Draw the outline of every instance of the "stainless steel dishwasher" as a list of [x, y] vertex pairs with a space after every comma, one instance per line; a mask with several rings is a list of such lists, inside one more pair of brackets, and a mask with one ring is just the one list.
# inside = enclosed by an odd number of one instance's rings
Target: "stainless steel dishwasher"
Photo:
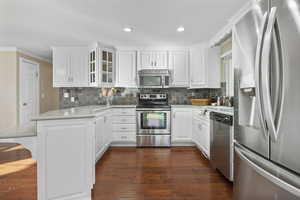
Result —
[[222, 173], [225, 177], [231, 181], [233, 181], [233, 116], [215, 112], [211, 112], [210, 115], [211, 124], [210, 133], [210, 160], [212, 167], [216, 169]]

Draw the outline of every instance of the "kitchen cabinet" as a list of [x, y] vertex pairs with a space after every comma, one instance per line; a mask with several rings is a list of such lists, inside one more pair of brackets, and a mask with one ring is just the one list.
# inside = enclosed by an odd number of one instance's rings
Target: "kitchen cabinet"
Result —
[[192, 127], [192, 138], [194, 142], [197, 146], [204, 154], [206, 156], [209, 158], [210, 154], [210, 127], [209, 114], [207, 113], [203, 115], [203, 112], [205, 111], [195, 111], [193, 112]]
[[38, 187], [37, 187], [39, 199], [47, 200], [54, 199], [90, 199], [92, 189], [94, 181], [94, 175], [95, 165], [93, 156], [94, 151], [93, 146], [94, 142], [94, 127], [93, 120], [89, 119], [64, 119], [60, 120], [43, 120], [37, 122], [37, 134], [38, 158], [37, 174], [38, 178]]
[[167, 51], [151, 51], [143, 50], [139, 52], [139, 69], [164, 69], [168, 68], [168, 59], [167, 55], [168, 55]]
[[172, 83], [171, 87], [189, 87], [189, 65], [188, 52], [186, 51], [170, 51], [169, 54], [169, 69], [171, 70], [172, 74], [172, 79], [171, 77]]
[[191, 47], [190, 50], [190, 88], [219, 88], [221, 87], [220, 82], [221, 77], [220, 72], [221, 67], [220, 64], [220, 51], [219, 47], [209, 47], [205, 44], [198, 44], [196, 45]]
[[172, 145], [173, 145], [180, 144], [178, 145], [190, 144], [192, 141], [192, 111], [191, 109], [183, 108], [172, 108], [172, 131], [171, 135], [172, 139]]
[[104, 116], [99, 116], [95, 121], [95, 152], [96, 156], [95, 159], [97, 162], [100, 158], [101, 152], [103, 148], [105, 143], [104, 138], [105, 131], [104, 127], [105, 121]]
[[88, 47], [53, 47], [53, 87], [88, 87]]
[[108, 148], [109, 147], [111, 142], [112, 142], [112, 120], [111, 113], [106, 111], [96, 118], [95, 123], [95, 158], [96, 162], [99, 160]]
[[115, 76], [114, 78], [115, 68], [115, 49], [111, 47], [107, 47], [97, 43], [90, 47], [89, 53], [89, 57], [88, 82], [90, 87], [113, 87], [115, 80], [114, 82]]
[[136, 88], [137, 86], [137, 73], [136, 68], [137, 70], [136, 61], [136, 51], [117, 51], [116, 56], [116, 82], [115, 86], [118, 87], [123, 87]]
[[114, 108], [113, 117], [113, 146], [136, 146], [136, 113], [135, 108]]

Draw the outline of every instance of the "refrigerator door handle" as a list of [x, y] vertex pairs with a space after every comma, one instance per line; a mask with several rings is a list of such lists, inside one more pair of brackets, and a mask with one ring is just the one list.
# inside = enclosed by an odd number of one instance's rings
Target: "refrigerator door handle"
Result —
[[254, 162], [251, 160], [257, 160], [257, 162], [264, 162], [262, 161], [258, 160], [263, 158], [258, 158], [258, 156], [254, 155], [252, 155], [244, 150], [240, 147], [236, 145], [235, 148], [235, 150], [239, 157], [245, 162], [253, 169], [259, 174], [274, 184], [283, 189], [293, 194], [298, 197], [300, 197], [300, 189], [290, 184], [275, 176], [258, 165]]
[[270, 133], [271, 139], [275, 142], [277, 139], [278, 134], [274, 123], [274, 119], [272, 109], [270, 91], [270, 66], [270, 60], [271, 46], [274, 27], [276, 20], [276, 13], [277, 9], [276, 7], [272, 7], [271, 11], [270, 11], [268, 23], [264, 40], [263, 44], [262, 57], [262, 64], [261, 62], [262, 68], [262, 89], [261, 93], [263, 97], [262, 99], [263, 101], [263, 113], [265, 114], [265, 118], [267, 125], [268, 130]]
[[267, 138], [269, 137], [266, 125], [263, 111], [262, 106], [261, 83], [261, 60], [263, 44], [264, 35], [267, 23], [267, 16], [268, 18], [267, 11], [263, 16], [263, 18], [261, 28], [261, 34], [258, 39], [258, 42], [256, 50], [255, 69], [255, 77], [257, 101], [259, 117], [261, 122], [261, 124], [265, 137]]

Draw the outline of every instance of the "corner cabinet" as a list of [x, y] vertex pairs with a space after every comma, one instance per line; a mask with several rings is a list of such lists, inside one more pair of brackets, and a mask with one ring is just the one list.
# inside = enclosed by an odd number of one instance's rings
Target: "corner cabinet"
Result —
[[53, 87], [88, 87], [88, 47], [53, 47]]
[[139, 69], [164, 69], [168, 68], [168, 52], [166, 51], [153, 51], [143, 50], [139, 52]]
[[114, 48], [102, 47], [97, 44], [90, 48], [89, 55], [89, 78], [88, 82], [90, 87], [112, 87], [114, 86], [114, 82], [115, 60], [115, 52]]
[[220, 48], [218, 47], [209, 47], [205, 44], [199, 44], [190, 48], [190, 88], [219, 88], [221, 87], [220, 82], [221, 75], [220, 74], [220, 68], [221, 70], [220, 61]]
[[123, 87], [136, 88], [137, 86], [137, 65], [136, 67], [137, 61], [136, 63], [137, 57], [137, 53], [138, 52], [129, 50], [130, 51], [125, 50], [127, 51], [117, 51], [116, 54], [116, 81], [115, 86], [118, 87]]
[[185, 87], [185, 88], [189, 87], [189, 64], [188, 51], [170, 51], [169, 54], [169, 69], [171, 70], [172, 74], [172, 79], [171, 87]]

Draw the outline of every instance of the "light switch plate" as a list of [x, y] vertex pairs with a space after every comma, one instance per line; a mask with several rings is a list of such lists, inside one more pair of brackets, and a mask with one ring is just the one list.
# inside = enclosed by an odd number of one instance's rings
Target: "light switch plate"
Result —
[[64, 98], [69, 98], [69, 93], [65, 92], [64, 94]]
[[71, 102], [75, 102], [75, 97], [71, 97]]

